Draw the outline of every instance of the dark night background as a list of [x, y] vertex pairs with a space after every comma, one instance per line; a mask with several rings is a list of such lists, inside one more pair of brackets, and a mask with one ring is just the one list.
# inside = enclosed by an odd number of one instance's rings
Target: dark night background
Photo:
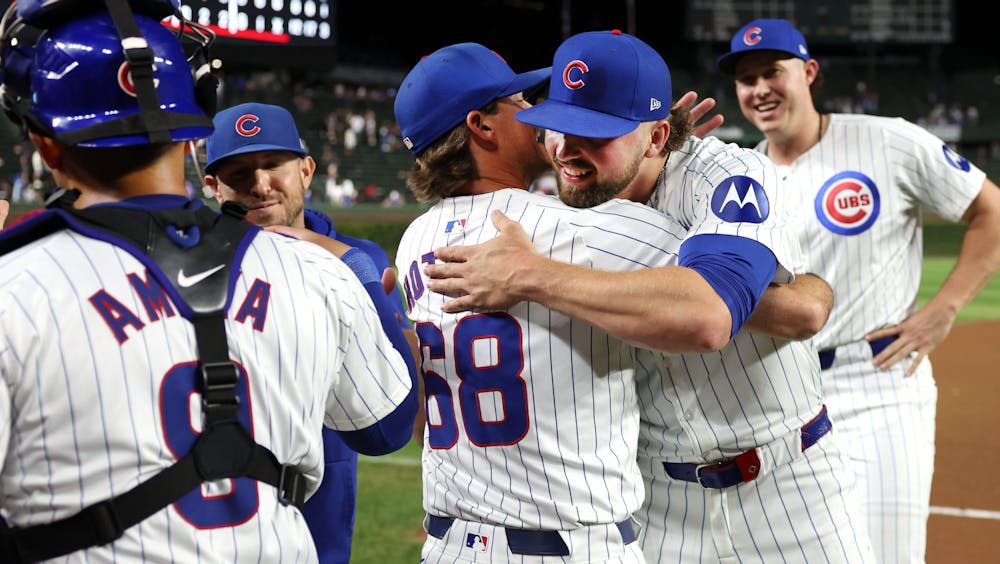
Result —
[[[564, 2], [535, 0], [428, 1], [420, 2], [376, 2], [360, 0], [341, 0], [337, 7], [339, 33], [337, 55], [338, 61], [392, 65], [407, 68], [418, 58], [446, 44], [462, 41], [477, 41], [499, 52], [518, 71], [550, 65], [552, 53], [566, 35], [584, 31], [616, 28], [629, 32], [626, 1], [567, 2], [570, 7], [569, 29], [565, 30], [562, 15]], [[939, 61], [942, 71], [951, 72], [958, 69], [1000, 67], [1000, 48], [997, 44], [996, 25], [992, 18], [984, 17], [984, 3], [970, 0], [955, 0], [952, 5], [954, 43], [940, 46], [937, 52], [924, 45], [824, 45], [809, 37], [812, 50], [819, 55], [886, 57], [898, 53]], [[687, 25], [687, 1], [653, 0], [634, 0], [634, 33], [659, 51], [671, 67], [699, 68], [697, 48], [684, 36]], [[726, 43], [715, 42], [705, 46], [713, 55], [726, 51]], [[913, 3], [896, 0], [900, 6]]]

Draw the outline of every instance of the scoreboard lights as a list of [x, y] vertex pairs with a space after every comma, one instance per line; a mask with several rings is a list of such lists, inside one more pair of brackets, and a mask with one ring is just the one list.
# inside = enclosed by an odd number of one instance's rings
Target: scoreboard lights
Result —
[[[186, 18], [210, 28], [221, 39], [229, 38], [242, 41], [261, 42], [273, 44], [302, 45], [332, 45], [334, 41], [332, 22], [333, 16], [332, 0], [182, 0], [180, 10]], [[175, 28], [179, 25], [175, 18], [170, 18], [167, 23]]]

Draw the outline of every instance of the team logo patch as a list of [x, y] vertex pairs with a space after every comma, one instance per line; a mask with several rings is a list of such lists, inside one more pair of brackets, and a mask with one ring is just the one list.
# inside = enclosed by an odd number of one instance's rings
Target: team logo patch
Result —
[[760, 27], [751, 27], [745, 31], [743, 37], [743, 41], [745, 45], [750, 46], [754, 45], [758, 43], [762, 40], [761, 34], [762, 30]]
[[446, 222], [444, 230], [445, 234], [450, 234], [464, 232], [466, 224], [467, 219], [454, 219]]
[[244, 114], [237, 119], [234, 125], [236, 132], [243, 137], [251, 137], [256, 135], [261, 131], [260, 127], [256, 125], [260, 118], [253, 114]]
[[769, 201], [762, 185], [754, 179], [746, 176], [733, 176], [726, 179], [717, 186], [714, 191], [711, 204], [713, 212], [722, 220], [731, 223], [762, 223], [769, 215]]
[[487, 550], [488, 542], [488, 538], [489, 537], [468, 532], [466, 540], [466, 547], [477, 551], [484, 552]]
[[942, 149], [945, 159], [951, 166], [964, 172], [969, 172], [971, 168], [970, 162], [959, 154], [953, 148], [946, 144], [942, 144]]
[[564, 68], [562, 75], [563, 84], [570, 90], [575, 90], [583, 87], [586, 83], [582, 78], [583, 75], [589, 72], [589, 68], [587, 64], [580, 60], [573, 60], [567, 64]]
[[[124, 61], [120, 66], [117, 72], [117, 79], [119, 87], [127, 94], [133, 97], [137, 97], [135, 85], [131, 75], [131, 69], [127, 61]], [[159, 79], [154, 78], [154, 86], [158, 86], [159, 82]], [[156, 68], [154, 64], [153, 71], [155, 72]]]
[[856, 171], [843, 171], [831, 177], [824, 183], [815, 199], [815, 211], [820, 222], [829, 230], [840, 235], [856, 235], [869, 229], [878, 217], [880, 209], [880, 196], [875, 184], [868, 176]]

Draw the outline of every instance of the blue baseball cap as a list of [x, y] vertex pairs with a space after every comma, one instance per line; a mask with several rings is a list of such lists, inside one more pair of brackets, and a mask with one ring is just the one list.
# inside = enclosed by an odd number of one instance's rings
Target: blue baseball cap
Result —
[[728, 72], [733, 72], [736, 63], [744, 54], [754, 51], [767, 50], [783, 52], [806, 61], [810, 60], [809, 50], [804, 37], [790, 22], [784, 19], [757, 19], [747, 24], [735, 33], [731, 41], [731, 51], [721, 56], [717, 62], [718, 69]]
[[524, 123], [568, 134], [592, 138], [611, 138], [624, 135], [636, 129], [640, 123], [669, 117], [672, 96], [670, 72], [664, 60], [652, 47], [635, 37], [616, 30], [579, 33], [565, 40], [554, 55], [548, 98], [535, 106], [518, 112], [515, 117]]
[[497, 53], [478, 43], [460, 43], [441, 48], [421, 59], [407, 75], [398, 89], [394, 105], [395, 117], [400, 129], [404, 145], [414, 154], [418, 154], [443, 135], [464, 121], [469, 112], [480, 109], [497, 99], [515, 94], [545, 81], [551, 70], [546, 68], [519, 74], [515, 73]]
[[258, 103], [244, 103], [220, 111], [213, 117], [214, 131], [206, 140], [206, 172], [210, 172], [214, 165], [225, 158], [246, 153], [264, 151], [290, 151], [304, 157], [308, 153], [303, 146], [293, 117], [284, 107]]

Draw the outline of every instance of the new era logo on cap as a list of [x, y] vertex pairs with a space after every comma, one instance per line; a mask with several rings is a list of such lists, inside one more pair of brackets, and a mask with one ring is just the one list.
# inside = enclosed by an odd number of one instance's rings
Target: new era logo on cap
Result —
[[671, 77], [664, 59], [650, 46], [632, 35], [613, 30], [577, 34], [563, 41], [554, 57], [548, 98], [539, 104], [516, 113], [517, 120], [546, 129], [589, 138], [610, 138], [622, 136], [636, 129], [640, 123], [668, 118], [671, 95]]

